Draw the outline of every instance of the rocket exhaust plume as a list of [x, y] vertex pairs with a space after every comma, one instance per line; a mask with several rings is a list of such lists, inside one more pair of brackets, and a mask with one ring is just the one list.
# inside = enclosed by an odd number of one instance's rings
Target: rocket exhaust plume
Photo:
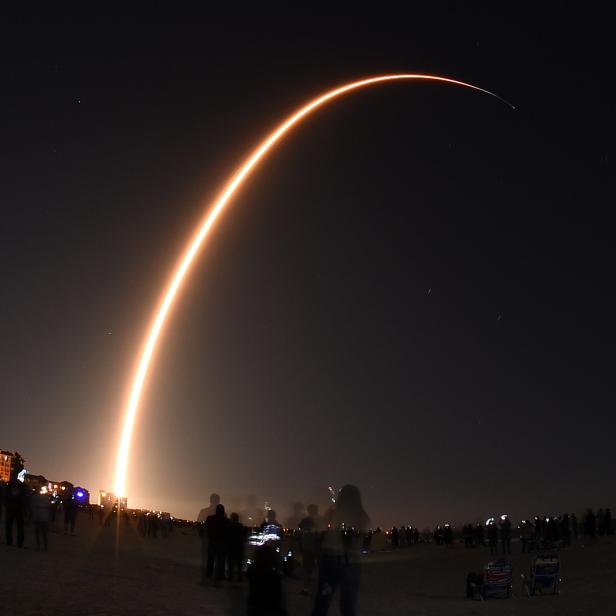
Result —
[[132, 437], [141, 396], [150, 364], [162, 330], [174, 301], [194, 259], [221, 213], [257, 166], [283, 137], [295, 126], [311, 113], [327, 103], [345, 94], [368, 86], [397, 81], [408, 80], [439, 82], [468, 88], [491, 96], [514, 108], [508, 101], [493, 93], [469, 83], [440, 76], [417, 74], [391, 74], [362, 79], [331, 90], [310, 101], [286, 119], [260, 143], [233, 175], [203, 219], [181, 258], [154, 316], [142, 349], [127, 403], [117, 452], [114, 489], [117, 496], [126, 496], [127, 471]]

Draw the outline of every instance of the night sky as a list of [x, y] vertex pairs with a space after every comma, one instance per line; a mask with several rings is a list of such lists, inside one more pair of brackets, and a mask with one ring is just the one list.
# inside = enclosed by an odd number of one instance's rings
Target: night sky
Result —
[[445, 3], [440, 11], [399, 13], [384, 8], [338, 15], [314, 9], [295, 14], [192, 11], [63, 13], [61, 8], [2, 14], [0, 21], [2, 64], [0, 161], [1, 253], [0, 448], [21, 451], [31, 472], [97, 489], [111, 489], [117, 439], [134, 364], [154, 308], [181, 250], [212, 199], [247, 153], [281, 118], [318, 93], [360, 77], [391, 72], [435, 73], [472, 82], [508, 98], [517, 110], [470, 90], [429, 83], [395, 83], [352, 94], [313, 115], [265, 162], [224, 215], [192, 271], [167, 327], [144, 396], [131, 458], [128, 505], [156, 507], [192, 519], [214, 490], [234, 509], [248, 493], [268, 501], [284, 515], [291, 501], [326, 500], [328, 485], [358, 484], [373, 522], [389, 524], [477, 520], [506, 511], [515, 516], [614, 505], [614, 344], [613, 53], [608, 15], [554, 5], [516, 12]]

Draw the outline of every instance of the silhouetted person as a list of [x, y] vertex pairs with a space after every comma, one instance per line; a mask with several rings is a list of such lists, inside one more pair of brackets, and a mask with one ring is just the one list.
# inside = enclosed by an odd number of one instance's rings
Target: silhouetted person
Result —
[[499, 524], [500, 528], [501, 542], [501, 549], [503, 555], [507, 554], [511, 555], [511, 523], [508, 516], [502, 515]]
[[560, 537], [559, 532], [559, 523], [557, 517], [551, 517], [546, 520], [546, 525], [544, 531], [544, 535], [547, 542], [550, 546], [555, 546], [558, 542]]
[[327, 613], [336, 590], [340, 587], [340, 611], [343, 616], [355, 616], [360, 583], [360, 555], [363, 542], [363, 535], [368, 531], [369, 519], [364, 510], [358, 488], [353, 485], [345, 485], [339, 493], [335, 507], [330, 513], [326, 522], [328, 527], [323, 533], [319, 566], [319, 578], [313, 616], [323, 616]]
[[105, 505], [101, 505], [100, 508], [99, 519], [99, 523], [104, 524], [105, 528], [110, 526], [111, 509]]
[[51, 504], [50, 513], [50, 522], [49, 526], [51, 531], [56, 532], [56, 521], [59, 503], [59, 498], [58, 500], [57, 494], [51, 494], [50, 497]]
[[564, 545], [571, 545], [571, 539], [570, 520], [568, 514], [564, 514], [560, 522], [560, 527], [559, 531], [561, 539]]
[[75, 501], [72, 489], [68, 488], [62, 493], [62, 503], [64, 522], [64, 534], [68, 534], [69, 528], [71, 536], [75, 534], [75, 527], [77, 511], [78, 506], [76, 501]]
[[584, 517], [584, 532], [585, 536], [591, 539], [594, 539], [596, 532], [596, 519], [595, 515], [590, 507], [586, 513]]
[[405, 543], [405, 534], [404, 530], [405, 530], [403, 525], [402, 525], [398, 527], [399, 541], [399, 547], [404, 547]]
[[391, 542], [392, 548], [398, 548], [399, 546], [399, 533], [398, 528], [394, 526], [392, 529], [391, 534]]
[[216, 508], [220, 503], [220, 496], [213, 492], [210, 496], [210, 502], [209, 506], [200, 510], [198, 514], [197, 521], [199, 523], [205, 523], [208, 517], [215, 514]]
[[464, 543], [465, 548], [473, 548], [473, 540], [472, 536], [473, 532], [472, 525], [468, 524], [465, 524], [462, 529], [462, 535]]
[[369, 534], [369, 540], [370, 550], [373, 552], [380, 552], [386, 550], [386, 534], [382, 532], [382, 528], [377, 527], [373, 532]]
[[314, 504], [310, 504], [307, 509], [308, 516], [302, 519], [299, 524], [300, 534], [300, 546], [302, 553], [302, 573], [303, 585], [302, 594], [308, 594], [312, 575], [316, 567], [318, 550], [318, 538], [317, 534], [321, 529], [321, 522], [318, 513], [318, 506]]
[[406, 537], [407, 546], [411, 546], [413, 542], [413, 530], [411, 526], [407, 526], [405, 531]]
[[249, 582], [249, 592], [247, 606], [247, 615], [252, 616], [267, 616], [282, 615], [287, 614], [283, 603], [282, 576], [279, 556], [274, 546], [266, 543], [255, 550], [253, 562], [248, 569], [247, 574]]
[[207, 507], [200, 510], [198, 514], [197, 521], [199, 523], [198, 530], [201, 541], [201, 555], [202, 559], [201, 576], [202, 584], [207, 585], [208, 580], [207, 575], [208, 549], [208, 535], [205, 528], [205, 524], [208, 517], [215, 514], [217, 505], [220, 504], [220, 496], [213, 492], [210, 496], [210, 505]]
[[597, 513], [596, 516], [597, 527], [598, 535], [602, 537], [605, 533], [605, 528], [604, 524], [605, 520], [604, 512], [602, 508], [600, 508]]
[[171, 525], [171, 520], [170, 515], [166, 514], [161, 516], [159, 525], [163, 538], [167, 538], [168, 535], [171, 531], [172, 526]]
[[607, 508], [604, 513], [604, 530], [605, 534], [609, 536], [610, 535], [612, 534], [612, 523], [611, 512], [609, 508]]
[[244, 553], [248, 530], [239, 520], [239, 515], [233, 512], [230, 517], [230, 522], [228, 530], [228, 574], [229, 580], [233, 582], [235, 576], [238, 582], [242, 581], [243, 572], [242, 571], [244, 559]]
[[558, 543], [561, 538], [560, 532], [561, 528], [561, 522], [559, 516], [552, 516], [548, 521], [548, 534], [550, 538], [553, 543]]
[[443, 542], [446, 547], [452, 547], [453, 539], [453, 532], [451, 527], [450, 524], [445, 524], [443, 530]]
[[522, 553], [530, 552], [530, 544], [533, 538], [534, 534], [534, 530], [532, 526], [528, 520], [522, 520], [520, 527], [520, 540], [522, 549]]
[[137, 515], [137, 524], [139, 533], [142, 537], [146, 537], [147, 533], [147, 520], [145, 511], [140, 511]]
[[105, 524], [104, 522], [105, 527], [110, 527], [113, 520], [116, 514], [116, 509], [115, 504], [105, 508]]
[[31, 501], [32, 518], [34, 523], [35, 535], [37, 550], [43, 549], [47, 552], [48, 546], [48, 530], [50, 518], [51, 506], [51, 500], [47, 489], [44, 485], [37, 493], [32, 496]]
[[153, 512], [149, 512], [147, 518], [147, 534], [152, 538], [156, 539], [158, 535], [159, 525], [159, 519], [157, 515]]
[[498, 529], [493, 519], [487, 524], [487, 537], [490, 550], [490, 555], [496, 555], [498, 552]]
[[208, 555], [206, 573], [207, 581], [214, 575], [214, 585], [219, 586], [225, 575], [225, 566], [228, 543], [228, 533], [230, 521], [226, 516], [223, 504], [218, 504], [214, 515], [208, 516], [205, 523], [205, 528], [208, 539]]
[[4, 494], [6, 543], [10, 547], [13, 543], [13, 525], [15, 524], [17, 528], [17, 546], [22, 549], [24, 542], [24, 520], [29, 511], [29, 492], [25, 485], [17, 479], [17, 473], [13, 472], [10, 481], [5, 485]]
[[484, 528], [482, 524], [477, 524], [474, 529], [473, 535], [475, 544], [479, 547], [482, 547], [484, 544]]
[[540, 516], [534, 516], [534, 538], [536, 546], [540, 546], [543, 540], [544, 532], [544, 519]]
[[575, 514], [572, 514], [571, 519], [571, 527], [574, 540], [577, 541], [578, 537], [579, 530], [578, 527], [578, 522], [577, 518]]

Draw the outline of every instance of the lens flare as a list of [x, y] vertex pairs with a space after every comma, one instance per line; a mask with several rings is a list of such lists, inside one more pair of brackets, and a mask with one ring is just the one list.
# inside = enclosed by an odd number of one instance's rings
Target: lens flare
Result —
[[469, 88], [496, 98], [514, 108], [510, 103], [493, 93], [472, 84], [441, 76], [418, 74], [392, 74], [372, 77], [353, 82], [331, 90], [312, 100], [286, 119], [260, 143], [234, 174], [199, 225], [196, 233], [189, 243], [174, 272], [153, 319], [140, 355], [126, 407], [117, 451], [114, 489], [117, 496], [125, 496], [130, 448], [141, 396], [151, 361], [159, 339], [160, 334], [179, 289], [195, 257], [222, 211], [258, 164], [285, 135], [308, 115], [328, 102], [345, 94], [371, 85], [406, 80], [417, 80], [444, 83]]

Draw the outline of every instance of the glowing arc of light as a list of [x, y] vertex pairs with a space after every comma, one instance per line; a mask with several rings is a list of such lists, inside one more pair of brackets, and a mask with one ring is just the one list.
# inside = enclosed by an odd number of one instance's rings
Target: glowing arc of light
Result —
[[331, 90], [313, 100], [283, 121], [253, 152], [235, 174], [204, 218], [179, 263], [156, 314], [141, 354], [125, 412], [116, 460], [115, 481], [114, 487], [116, 496], [125, 496], [128, 463], [133, 432], [143, 386], [160, 333], [177, 293], [196, 254], [201, 247], [209, 231], [233, 195], [254, 168], [286, 133], [306, 116], [329, 101], [351, 91], [379, 83], [404, 80], [419, 80], [441, 82], [469, 88], [494, 97], [514, 108], [508, 101], [489, 91], [469, 83], [441, 76], [417, 74], [393, 74], [373, 77], [353, 82]]

